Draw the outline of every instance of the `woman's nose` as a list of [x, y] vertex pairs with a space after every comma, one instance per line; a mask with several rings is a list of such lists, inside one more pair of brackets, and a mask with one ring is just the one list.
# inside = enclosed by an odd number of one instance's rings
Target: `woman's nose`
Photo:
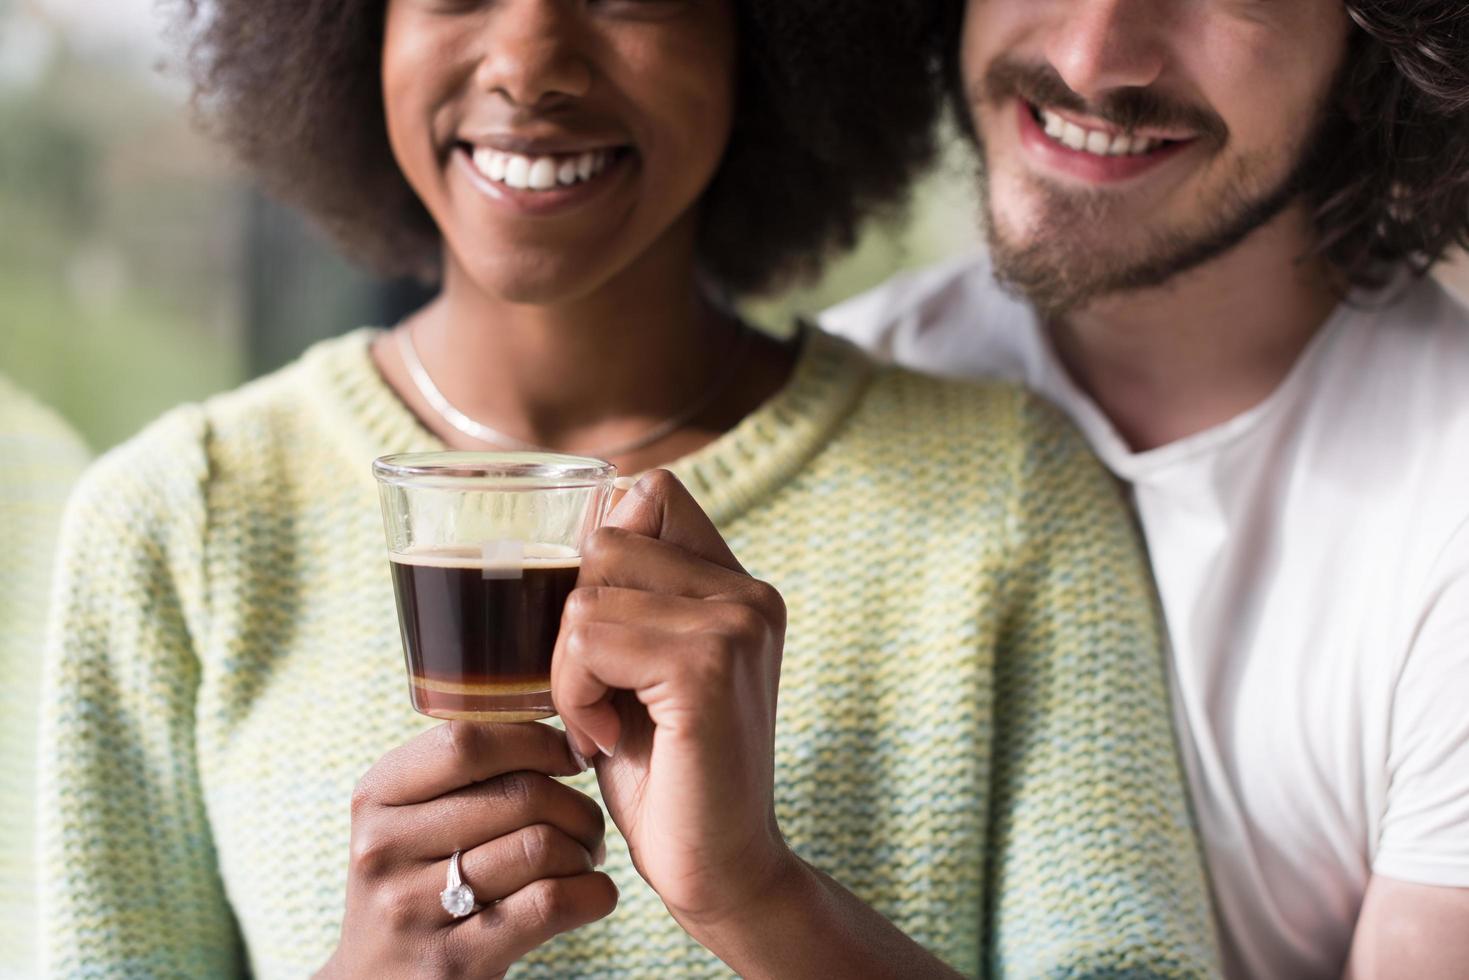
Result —
[[593, 72], [586, 51], [580, 4], [563, 0], [502, 0], [495, 4], [486, 23], [483, 56], [476, 70], [476, 83], [484, 90], [498, 93], [517, 106], [531, 108], [558, 97], [584, 97], [591, 86]]

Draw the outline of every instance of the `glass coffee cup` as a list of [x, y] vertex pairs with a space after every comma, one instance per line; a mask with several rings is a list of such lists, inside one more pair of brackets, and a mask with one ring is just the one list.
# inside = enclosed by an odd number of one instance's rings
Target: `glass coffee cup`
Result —
[[440, 452], [384, 456], [372, 464], [379, 488], [413, 708], [434, 718], [500, 722], [532, 721], [555, 715], [550, 693], [550, 666], [565, 601], [577, 582], [583, 542], [602, 522], [609, 507], [616, 469], [600, 459], [553, 454]]

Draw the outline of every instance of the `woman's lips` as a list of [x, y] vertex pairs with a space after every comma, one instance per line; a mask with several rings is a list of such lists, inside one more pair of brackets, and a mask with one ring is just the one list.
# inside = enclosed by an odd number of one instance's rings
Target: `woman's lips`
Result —
[[618, 148], [612, 147], [573, 152], [531, 154], [507, 151], [482, 145], [471, 147], [471, 162], [482, 175], [512, 189], [544, 191], [588, 181], [600, 174], [615, 157]]
[[453, 150], [454, 165], [462, 170], [476, 189], [489, 199], [519, 214], [538, 216], [554, 215], [578, 206], [598, 196], [629, 170], [636, 155], [630, 148], [618, 147], [569, 153], [528, 154], [507, 152], [489, 147], [458, 143]]

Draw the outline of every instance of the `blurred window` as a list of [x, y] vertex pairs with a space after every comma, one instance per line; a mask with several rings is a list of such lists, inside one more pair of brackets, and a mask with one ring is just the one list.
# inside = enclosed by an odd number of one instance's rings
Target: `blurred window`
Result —
[[210, 149], [187, 129], [181, 89], [153, 69], [159, 52], [148, 0], [0, 0], [0, 277], [0, 369], [62, 411], [97, 448], [109, 446], [173, 403], [232, 385], [241, 379], [240, 191]]
[[[334, 255], [298, 216], [261, 198], [189, 124], [186, 87], [169, 50], [152, 0], [0, 0], [0, 334], [0, 369], [66, 415], [96, 449], [106, 449], [178, 402], [202, 398], [287, 362], [311, 343], [363, 323], [392, 323], [426, 298], [412, 284], [375, 282]], [[918, 195], [914, 218], [906, 230], [878, 227], [819, 283], [776, 300], [751, 304], [753, 319], [785, 330], [796, 311], [810, 312], [878, 282], [899, 267], [921, 264], [966, 247], [972, 239], [973, 193], [960, 153]]]

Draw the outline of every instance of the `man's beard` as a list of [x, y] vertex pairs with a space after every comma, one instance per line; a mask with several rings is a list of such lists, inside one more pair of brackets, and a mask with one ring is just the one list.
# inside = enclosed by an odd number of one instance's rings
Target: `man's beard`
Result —
[[[1136, 223], [1137, 217], [1113, 214], [1122, 200], [1107, 192], [1064, 188], [1032, 177], [1028, 190], [1040, 200], [1022, 242], [1007, 237], [995, 219], [985, 148], [975, 126], [980, 153], [979, 189], [994, 271], [1000, 283], [1029, 301], [1044, 318], [1055, 318], [1083, 307], [1100, 297], [1162, 286], [1180, 275], [1226, 254], [1289, 207], [1300, 194], [1315, 161], [1308, 148], [1317, 144], [1321, 125], [1303, 145], [1287, 175], [1263, 187], [1257, 175], [1263, 161], [1242, 159], [1206, 209], [1206, 217], [1193, 227], [1156, 230], [1131, 247], [1109, 247], [1094, 233], [1114, 221]], [[1222, 121], [1199, 110], [1159, 103], [1147, 92], [1134, 91], [1098, 109], [1084, 105], [1050, 70], [1000, 63], [991, 71], [984, 96], [1013, 95], [1030, 101], [1091, 113], [1125, 128], [1190, 120], [1218, 148], [1228, 140]], [[1077, 228], [1087, 229], [1088, 234], [1074, 234]]]

